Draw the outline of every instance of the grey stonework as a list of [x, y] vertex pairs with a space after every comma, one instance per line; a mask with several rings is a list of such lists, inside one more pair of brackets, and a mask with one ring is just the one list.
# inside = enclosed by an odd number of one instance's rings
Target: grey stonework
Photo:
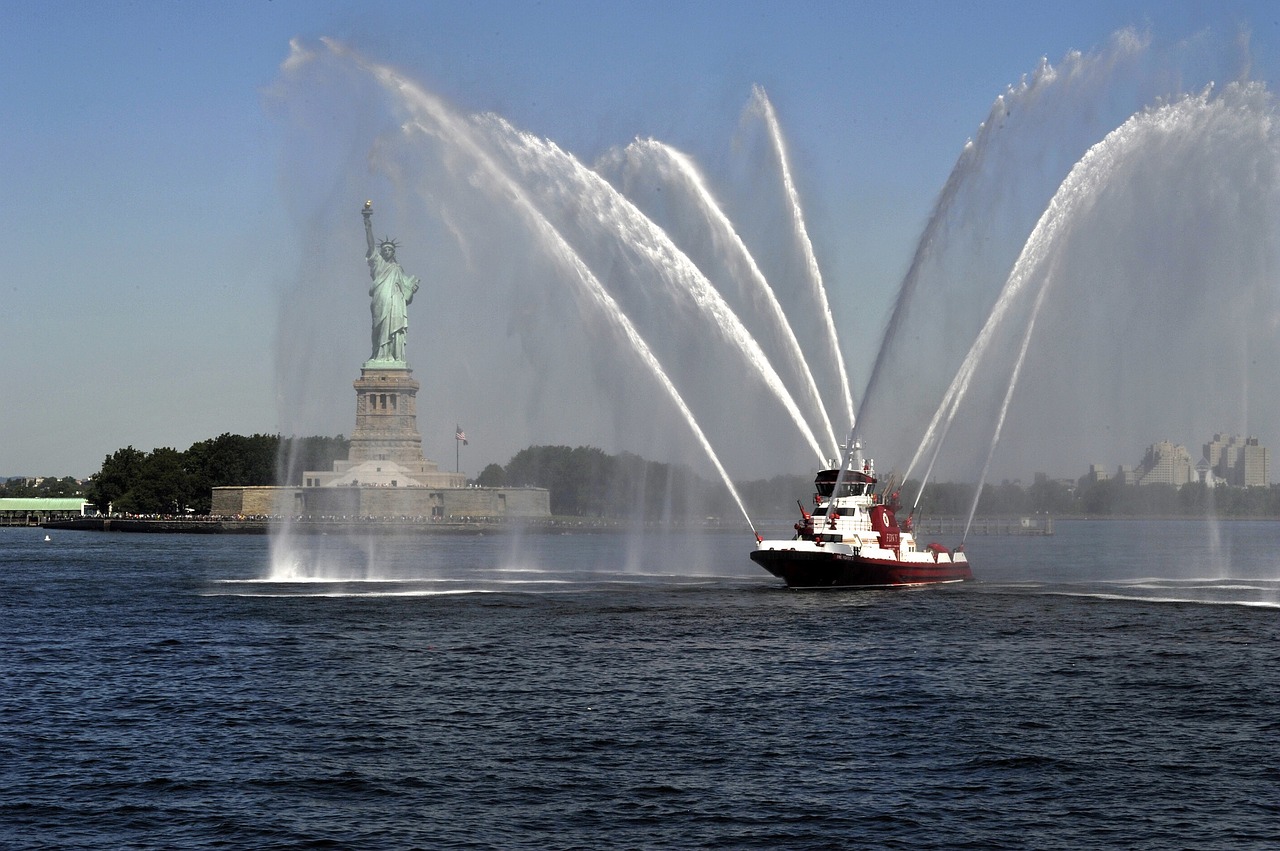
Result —
[[336, 461], [332, 471], [305, 471], [302, 487], [214, 487], [211, 514], [226, 516], [301, 516], [356, 519], [361, 518], [396, 519], [443, 524], [470, 521], [530, 520], [550, 517], [549, 490], [538, 488], [467, 488], [465, 474], [439, 470], [439, 464], [424, 457], [416, 421], [416, 395], [420, 386], [408, 368], [364, 368], [356, 382], [356, 420], [347, 461]]

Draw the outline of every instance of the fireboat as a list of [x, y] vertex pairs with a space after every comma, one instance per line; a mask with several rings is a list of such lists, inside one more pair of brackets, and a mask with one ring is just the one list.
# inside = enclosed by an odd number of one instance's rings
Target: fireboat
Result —
[[851, 442], [842, 462], [816, 473], [812, 512], [800, 502], [801, 521], [795, 524], [794, 538], [767, 540], [757, 534], [757, 547], [750, 555], [752, 560], [793, 588], [867, 588], [917, 586], [968, 581], [974, 578], [962, 545], [952, 550], [932, 542], [922, 550], [917, 550], [911, 514], [900, 525], [896, 515], [900, 507], [898, 491], [878, 492], [873, 461], [863, 456], [860, 442]]

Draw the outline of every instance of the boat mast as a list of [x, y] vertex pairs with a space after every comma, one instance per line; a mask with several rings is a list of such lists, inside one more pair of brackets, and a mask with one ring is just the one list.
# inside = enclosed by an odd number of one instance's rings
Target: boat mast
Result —
[[860, 441], [855, 439], [854, 430], [850, 428], [847, 439], [843, 447], [844, 451], [834, 487], [830, 498], [828, 499], [824, 522], [829, 521], [831, 512], [835, 505], [835, 501], [842, 489], [852, 464], [857, 464], [859, 470], [864, 462], [862, 454]]

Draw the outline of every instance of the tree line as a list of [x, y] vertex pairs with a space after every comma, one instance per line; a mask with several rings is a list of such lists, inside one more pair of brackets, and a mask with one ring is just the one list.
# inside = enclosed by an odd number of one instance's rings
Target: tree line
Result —
[[0, 498], [63, 498], [83, 496], [83, 485], [71, 475], [62, 478], [48, 477], [42, 478], [12, 477], [0, 483]]
[[[331, 470], [335, 460], [346, 459], [350, 441], [344, 437], [293, 437], [223, 434], [180, 451], [167, 447], [144, 452], [128, 446], [108, 456], [83, 489], [73, 478], [15, 479], [0, 484], [0, 496], [83, 496], [90, 503], [122, 513], [151, 514], [208, 513], [213, 486], [300, 486], [304, 470]], [[469, 483], [487, 487], [535, 486], [549, 489], [553, 515], [665, 522], [716, 517], [731, 522], [742, 514], [723, 483], [704, 479], [687, 466], [650, 461], [630, 453], [610, 454], [591, 446], [539, 445], [520, 450], [504, 465], [491, 462]], [[983, 485], [976, 513], [986, 517], [1041, 514], [1102, 517], [1200, 516], [1280, 518], [1280, 487], [1210, 488], [1202, 484], [1137, 486], [1116, 481], [1065, 483], [1039, 476], [1031, 486], [1010, 482]], [[798, 514], [797, 502], [812, 507], [813, 478], [812, 473], [734, 483], [752, 519], [779, 518]], [[919, 499], [917, 513], [928, 516], [968, 516], [975, 495], [973, 484], [929, 483]], [[910, 481], [899, 488], [907, 508], [915, 501], [916, 488]]]
[[[533, 446], [519, 452], [505, 465], [489, 464], [474, 482], [489, 487], [530, 485], [550, 489], [552, 514], [657, 520], [714, 517], [730, 520], [742, 514], [723, 483], [704, 480], [687, 467], [653, 462], [628, 453], [613, 456], [593, 447]], [[1017, 482], [982, 485], [976, 516], [1001, 517], [1046, 514], [1057, 516], [1124, 517], [1225, 517], [1280, 518], [1280, 486], [1243, 488], [1229, 487], [1210, 488], [1202, 483], [1141, 486], [1114, 481], [1066, 483], [1040, 476], [1029, 487]], [[797, 501], [812, 508], [813, 473], [737, 482], [736, 487], [752, 519], [798, 515]], [[919, 498], [917, 512], [927, 516], [963, 517], [969, 514], [976, 494], [973, 483], [928, 483]], [[907, 511], [916, 501], [917, 485], [911, 482], [897, 487]]]
[[[1113, 480], [1094, 482], [1082, 480], [1072, 486], [1059, 481], [1039, 479], [1027, 488], [1018, 483], [984, 484], [978, 506], [978, 516], [1001, 517], [1040, 514], [1087, 517], [1195, 517], [1280, 518], [1280, 486], [1252, 487], [1211, 487], [1199, 482], [1178, 487], [1170, 484], [1135, 485]], [[974, 487], [970, 484], [939, 483], [926, 485], [920, 501], [922, 511], [932, 516], [967, 516], [974, 497]], [[909, 485], [901, 491], [914, 497], [915, 488]]]
[[345, 436], [292, 438], [260, 434], [245, 436], [227, 434], [195, 443], [183, 452], [165, 446], [148, 453], [128, 446], [106, 457], [100, 470], [92, 476], [85, 491], [85, 499], [103, 510], [132, 514], [208, 514], [212, 488], [222, 486], [258, 486], [301, 485], [304, 470], [330, 470], [334, 460], [346, 458], [350, 441]]
[[689, 516], [691, 512], [700, 517], [716, 512], [706, 507], [717, 500], [715, 489], [685, 466], [649, 461], [630, 453], [611, 455], [595, 447], [579, 446], [543, 445], [522, 449], [504, 465], [492, 463], [485, 467], [474, 481], [481, 487], [529, 486], [549, 489], [551, 514], [569, 516], [621, 518], [665, 521]]

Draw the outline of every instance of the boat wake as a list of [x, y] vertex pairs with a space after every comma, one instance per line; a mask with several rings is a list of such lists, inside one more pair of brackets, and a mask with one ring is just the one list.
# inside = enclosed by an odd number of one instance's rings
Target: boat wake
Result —
[[512, 570], [468, 571], [466, 575], [426, 577], [390, 577], [340, 578], [306, 577], [286, 580], [263, 578], [216, 580], [202, 596], [273, 597], [421, 597], [496, 594], [517, 595], [580, 595], [631, 587], [685, 588], [724, 584], [727, 580], [722, 576], [702, 576], [685, 574], [587, 573], [556, 572], [524, 568]]
[[453, 596], [497, 593], [496, 589], [469, 588], [449, 589], [436, 589], [426, 588], [361, 590], [336, 586], [343, 583], [332, 583], [324, 587], [294, 588], [275, 587], [268, 589], [232, 591], [215, 591], [207, 592], [202, 596], [220, 596], [266, 598], [293, 598], [304, 597], [327, 598], [368, 598]]
[[983, 583], [987, 589], [1086, 598], [1111, 601], [1168, 604], [1216, 605], [1280, 609], [1280, 579], [1239, 578], [1169, 578], [1146, 577], [1142, 578], [1074, 583], [1047, 583], [1033, 582]]

